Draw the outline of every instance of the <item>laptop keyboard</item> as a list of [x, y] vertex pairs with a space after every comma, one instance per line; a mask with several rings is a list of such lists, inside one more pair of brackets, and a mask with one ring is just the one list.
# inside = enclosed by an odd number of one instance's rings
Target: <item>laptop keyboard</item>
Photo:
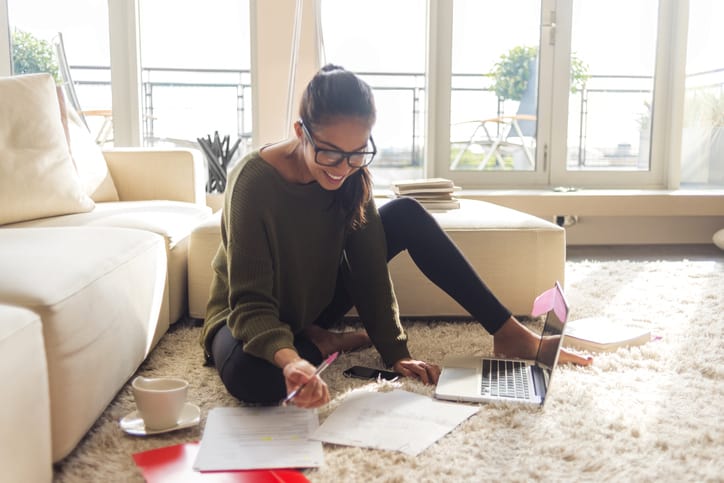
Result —
[[519, 361], [493, 360], [482, 360], [482, 375], [481, 394], [508, 398], [525, 399], [529, 398], [531, 394], [529, 380], [527, 373], [527, 364]]

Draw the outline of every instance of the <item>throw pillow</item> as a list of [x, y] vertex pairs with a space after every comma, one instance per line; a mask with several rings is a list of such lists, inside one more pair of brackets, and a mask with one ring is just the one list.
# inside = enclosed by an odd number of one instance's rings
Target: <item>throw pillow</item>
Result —
[[61, 106], [61, 118], [64, 126], [67, 130], [67, 138], [71, 156], [74, 163], [84, 191], [94, 202], [119, 201], [119, 197], [114, 183], [111, 177], [102, 151], [89, 132], [80, 115], [65, 98], [62, 89], [58, 89], [59, 99]]
[[48, 74], [31, 74], [12, 77], [0, 78], [0, 175], [0, 225], [39, 218], [90, 211], [95, 203], [84, 193], [70, 155], [62, 124], [54, 79]]

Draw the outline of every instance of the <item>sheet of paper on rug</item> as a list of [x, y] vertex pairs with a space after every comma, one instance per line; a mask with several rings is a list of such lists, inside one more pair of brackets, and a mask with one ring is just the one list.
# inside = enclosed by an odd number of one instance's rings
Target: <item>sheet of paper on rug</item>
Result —
[[201, 473], [193, 470], [192, 466], [198, 452], [199, 442], [190, 442], [153, 449], [132, 454], [133, 460], [140, 469], [146, 483], [234, 483], [287, 482], [302, 483], [310, 481], [300, 471], [286, 469], [264, 470], [242, 470]]
[[229, 407], [215, 408], [209, 411], [194, 469], [200, 471], [210, 471], [252, 469], [300, 468], [319, 467], [323, 462], [323, 453], [322, 444], [318, 441], [310, 440], [308, 435], [319, 426], [317, 411], [290, 407]]
[[348, 395], [310, 437], [327, 443], [387, 450], [399, 451], [412, 456], [416, 456], [478, 411], [480, 407], [439, 401], [429, 397], [401, 390], [395, 390], [388, 392], [375, 392], [359, 391]]

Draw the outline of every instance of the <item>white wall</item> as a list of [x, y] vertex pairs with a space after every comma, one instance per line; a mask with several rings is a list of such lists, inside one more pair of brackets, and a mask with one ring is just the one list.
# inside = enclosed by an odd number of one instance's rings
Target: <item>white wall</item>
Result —
[[[253, 136], [255, 147], [281, 140], [289, 135], [297, 115], [299, 98], [303, 89], [319, 68], [315, 24], [314, 20], [316, 0], [303, 1], [303, 15], [297, 63], [291, 123], [287, 121], [287, 95], [290, 76], [290, 65], [296, 5], [296, 0], [251, 0], [251, 33], [252, 41], [251, 66], [253, 90]], [[258, 28], [261, 24], [265, 28]]]
[[537, 216], [548, 221], [554, 221], [557, 216], [575, 216], [578, 222], [567, 227], [567, 244], [574, 245], [674, 244], [711, 244], [713, 234], [724, 227], [724, 194], [716, 190], [584, 190], [573, 193], [558, 193], [548, 190], [539, 192], [523, 190], [506, 191], [500, 190], [466, 190], [460, 195], [498, 204]]

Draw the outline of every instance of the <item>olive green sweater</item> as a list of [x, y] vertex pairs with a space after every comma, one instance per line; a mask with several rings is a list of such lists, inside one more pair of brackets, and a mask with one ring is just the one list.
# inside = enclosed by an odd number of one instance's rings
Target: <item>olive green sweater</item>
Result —
[[[255, 151], [246, 156], [229, 174], [221, 225], [221, 243], [212, 263], [214, 274], [201, 338], [206, 356], [210, 357], [213, 336], [223, 324], [227, 324], [233, 336], [242, 342], [246, 353], [274, 362], [274, 353], [283, 348], [293, 348], [294, 335], [313, 322], [330, 303], [340, 274], [373, 343], [388, 366], [409, 355], [406, 336], [402, 328], [386, 261], [386, 245], [382, 224], [373, 199], [366, 206], [367, 223], [361, 228], [345, 235], [343, 214], [331, 207], [333, 192], [325, 190], [316, 182], [304, 185], [289, 183]], [[341, 264], [345, 252], [347, 263]]]

